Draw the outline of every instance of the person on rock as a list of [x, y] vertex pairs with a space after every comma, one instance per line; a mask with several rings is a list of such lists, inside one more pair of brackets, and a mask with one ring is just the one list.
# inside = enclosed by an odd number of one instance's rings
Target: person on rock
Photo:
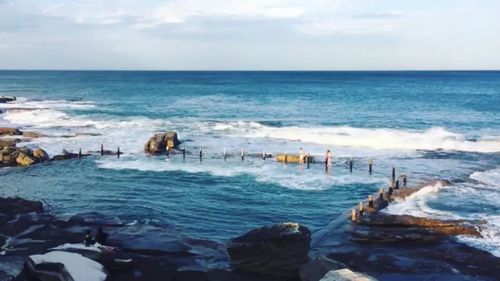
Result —
[[109, 236], [108, 234], [104, 232], [102, 227], [99, 227], [96, 233], [95, 238], [95, 242], [96, 242], [102, 245], [106, 245], [108, 236]]
[[91, 230], [87, 230], [85, 235], [84, 242], [84, 243], [86, 247], [89, 247], [94, 244], [94, 240], [92, 238]]

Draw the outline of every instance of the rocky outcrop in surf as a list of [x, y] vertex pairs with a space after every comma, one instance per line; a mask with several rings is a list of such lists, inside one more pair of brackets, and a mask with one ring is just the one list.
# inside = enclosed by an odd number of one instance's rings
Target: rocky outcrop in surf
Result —
[[145, 145], [144, 148], [144, 152], [152, 154], [158, 154], [165, 153], [167, 149], [172, 149], [177, 148], [180, 143], [178, 139], [177, 133], [173, 131], [168, 131], [170, 132], [158, 133], [151, 137]]
[[308, 255], [311, 238], [311, 233], [307, 227], [294, 223], [283, 223], [255, 229], [239, 237], [232, 239], [226, 247], [231, 259], [231, 266], [238, 271], [270, 275], [286, 278], [298, 278], [300, 267], [304, 264], [308, 262]]
[[48, 155], [43, 149], [39, 148], [34, 150], [27, 148], [21, 148], [10, 146], [6, 146], [0, 149], [0, 163], [4, 166], [22, 166], [24, 167], [34, 165], [32, 164], [42, 163], [50, 160]]
[[16, 97], [0, 96], [0, 103], [6, 103], [13, 102], [17, 100]]

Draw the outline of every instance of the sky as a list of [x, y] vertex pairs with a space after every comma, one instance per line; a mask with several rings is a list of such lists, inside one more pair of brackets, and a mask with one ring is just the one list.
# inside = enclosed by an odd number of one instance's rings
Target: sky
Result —
[[119, 0], [0, 0], [0, 69], [48, 69], [185, 70], [453, 70], [500, 69], [500, 0], [225, 0], [171, 0], [165, 1], [149, 0], [141, 1]]

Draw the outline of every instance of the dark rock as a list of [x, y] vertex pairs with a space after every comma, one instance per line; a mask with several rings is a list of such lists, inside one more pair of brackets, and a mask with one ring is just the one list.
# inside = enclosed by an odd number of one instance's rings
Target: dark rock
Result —
[[43, 203], [36, 201], [32, 201], [20, 198], [13, 198], [7, 197], [9, 198], [0, 198], [0, 213], [6, 215], [10, 217], [20, 214], [22, 214], [34, 212], [39, 213], [43, 211]]
[[343, 264], [335, 261], [324, 257], [319, 257], [302, 266], [300, 270], [300, 276], [302, 281], [318, 281], [324, 277], [329, 271], [343, 268], [347, 267]]
[[231, 265], [236, 271], [248, 272], [294, 279], [299, 278], [299, 270], [302, 265], [308, 262], [308, 254], [311, 238], [311, 232], [305, 227], [295, 223], [283, 223], [253, 230], [239, 237], [232, 239], [227, 247], [227, 250], [231, 258]]
[[16, 101], [16, 97], [10, 97], [4, 96], [0, 96], [0, 103], [6, 103]]
[[148, 140], [144, 147], [144, 152], [153, 154], [157, 154], [166, 152], [167, 146], [169, 150], [170, 149], [176, 148], [180, 143], [177, 136], [177, 132], [169, 131], [171, 132], [159, 133], [156, 134]]

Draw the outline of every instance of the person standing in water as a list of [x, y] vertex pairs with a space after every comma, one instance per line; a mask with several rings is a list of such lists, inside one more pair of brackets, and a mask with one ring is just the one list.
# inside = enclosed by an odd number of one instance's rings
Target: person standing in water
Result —
[[302, 147], [300, 147], [299, 154], [299, 163], [303, 164], [305, 161], [304, 162], [305, 157], [305, 153]]
[[326, 171], [330, 170], [333, 165], [333, 156], [330, 150], [328, 149], [325, 155], [325, 167]]

